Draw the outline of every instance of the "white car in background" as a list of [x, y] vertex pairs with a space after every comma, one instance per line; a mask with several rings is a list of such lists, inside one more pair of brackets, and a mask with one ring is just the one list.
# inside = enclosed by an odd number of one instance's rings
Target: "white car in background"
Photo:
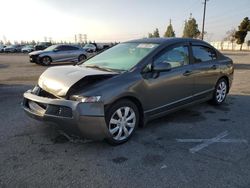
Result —
[[34, 51], [34, 46], [32, 45], [27, 45], [25, 46], [21, 49], [22, 54], [23, 53], [29, 53], [33, 51]]
[[4, 48], [7, 46], [3, 45], [0, 45], [0, 52], [4, 52]]

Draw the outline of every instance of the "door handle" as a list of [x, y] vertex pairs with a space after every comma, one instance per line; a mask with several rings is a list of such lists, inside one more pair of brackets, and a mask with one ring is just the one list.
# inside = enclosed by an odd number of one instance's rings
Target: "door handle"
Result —
[[213, 65], [209, 68], [215, 70], [217, 69], [217, 65]]
[[188, 70], [183, 73], [184, 76], [188, 76], [192, 74], [192, 71]]

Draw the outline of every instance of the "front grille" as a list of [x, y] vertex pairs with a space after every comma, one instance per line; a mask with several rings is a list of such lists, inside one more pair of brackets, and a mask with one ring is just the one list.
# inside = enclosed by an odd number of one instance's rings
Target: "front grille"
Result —
[[38, 93], [38, 96], [49, 98], [54, 99], [58, 98], [57, 97], [50, 93], [46, 91], [41, 88], [40, 89]]
[[[59, 105], [50, 104], [39, 102], [32, 101], [28, 99], [25, 99], [23, 103], [26, 108], [28, 108], [38, 114], [43, 114], [61, 117], [68, 118], [72, 118], [73, 116], [72, 110], [70, 107]], [[32, 91], [33, 94], [39, 96], [53, 99], [57, 99], [57, 97], [52, 94], [49, 93], [38, 86], [36, 86]]]
[[40, 87], [38, 85], [34, 87], [32, 91], [32, 93], [38, 96], [49, 98], [54, 99], [55, 99], [59, 98], [54, 95], [44, 90]]
[[62, 117], [64, 117], [71, 118], [72, 116], [72, 109], [68, 107], [64, 106], [54, 105], [48, 105], [47, 107], [46, 114], [51, 115]]
[[38, 55], [31, 55], [30, 57], [30, 61], [33, 62], [38, 62]]

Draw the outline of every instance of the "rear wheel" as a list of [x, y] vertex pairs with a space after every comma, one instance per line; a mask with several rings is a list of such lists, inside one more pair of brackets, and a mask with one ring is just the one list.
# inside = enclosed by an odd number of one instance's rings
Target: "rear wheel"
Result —
[[137, 106], [134, 103], [129, 100], [122, 100], [115, 103], [115, 104], [110, 107], [107, 113], [106, 123], [107, 123], [109, 133], [110, 133], [111, 137], [106, 139], [109, 144], [116, 145], [121, 144], [129, 140], [138, 125], [139, 119], [139, 114]]
[[228, 84], [226, 79], [223, 78], [219, 80], [216, 85], [213, 96], [212, 101], [213, 104], [218, 105], [222, 104], [225, 100], [227, 95], [228, 88]]
[[49, 66], [50, 65], [52, 61], [50, 57], [46, 56], [41, 59], [41, 64], [45, 66]]

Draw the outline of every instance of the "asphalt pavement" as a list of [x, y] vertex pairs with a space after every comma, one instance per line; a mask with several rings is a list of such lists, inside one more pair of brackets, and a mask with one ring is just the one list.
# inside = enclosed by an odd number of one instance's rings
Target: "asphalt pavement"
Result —
[[153, 121], [143, 128], [138, 130], [128, 143], [118, 146], [111, 146], [104, 142], [87, 140], [80, 138], [62, 130], [59, 125], [48, 124], [34, 120], [26, 116], [21, 107], [22, 93], [34, 86], [39, 76], [47, 68], [29, 63], [27, 55], [0, 54], [0, 187], [130, 187], [193, 187], [216, 187], [220, 188], [227, 187], [235, 187], [246, 188], [250, 187], [250, 151], [249, 147], [250, 135], [250, 52], [223, 52], [235, 61], [235, 77], [232, 88], [226, 102], [222, 106], [216, 107], [206, 103], [195, 105]]

